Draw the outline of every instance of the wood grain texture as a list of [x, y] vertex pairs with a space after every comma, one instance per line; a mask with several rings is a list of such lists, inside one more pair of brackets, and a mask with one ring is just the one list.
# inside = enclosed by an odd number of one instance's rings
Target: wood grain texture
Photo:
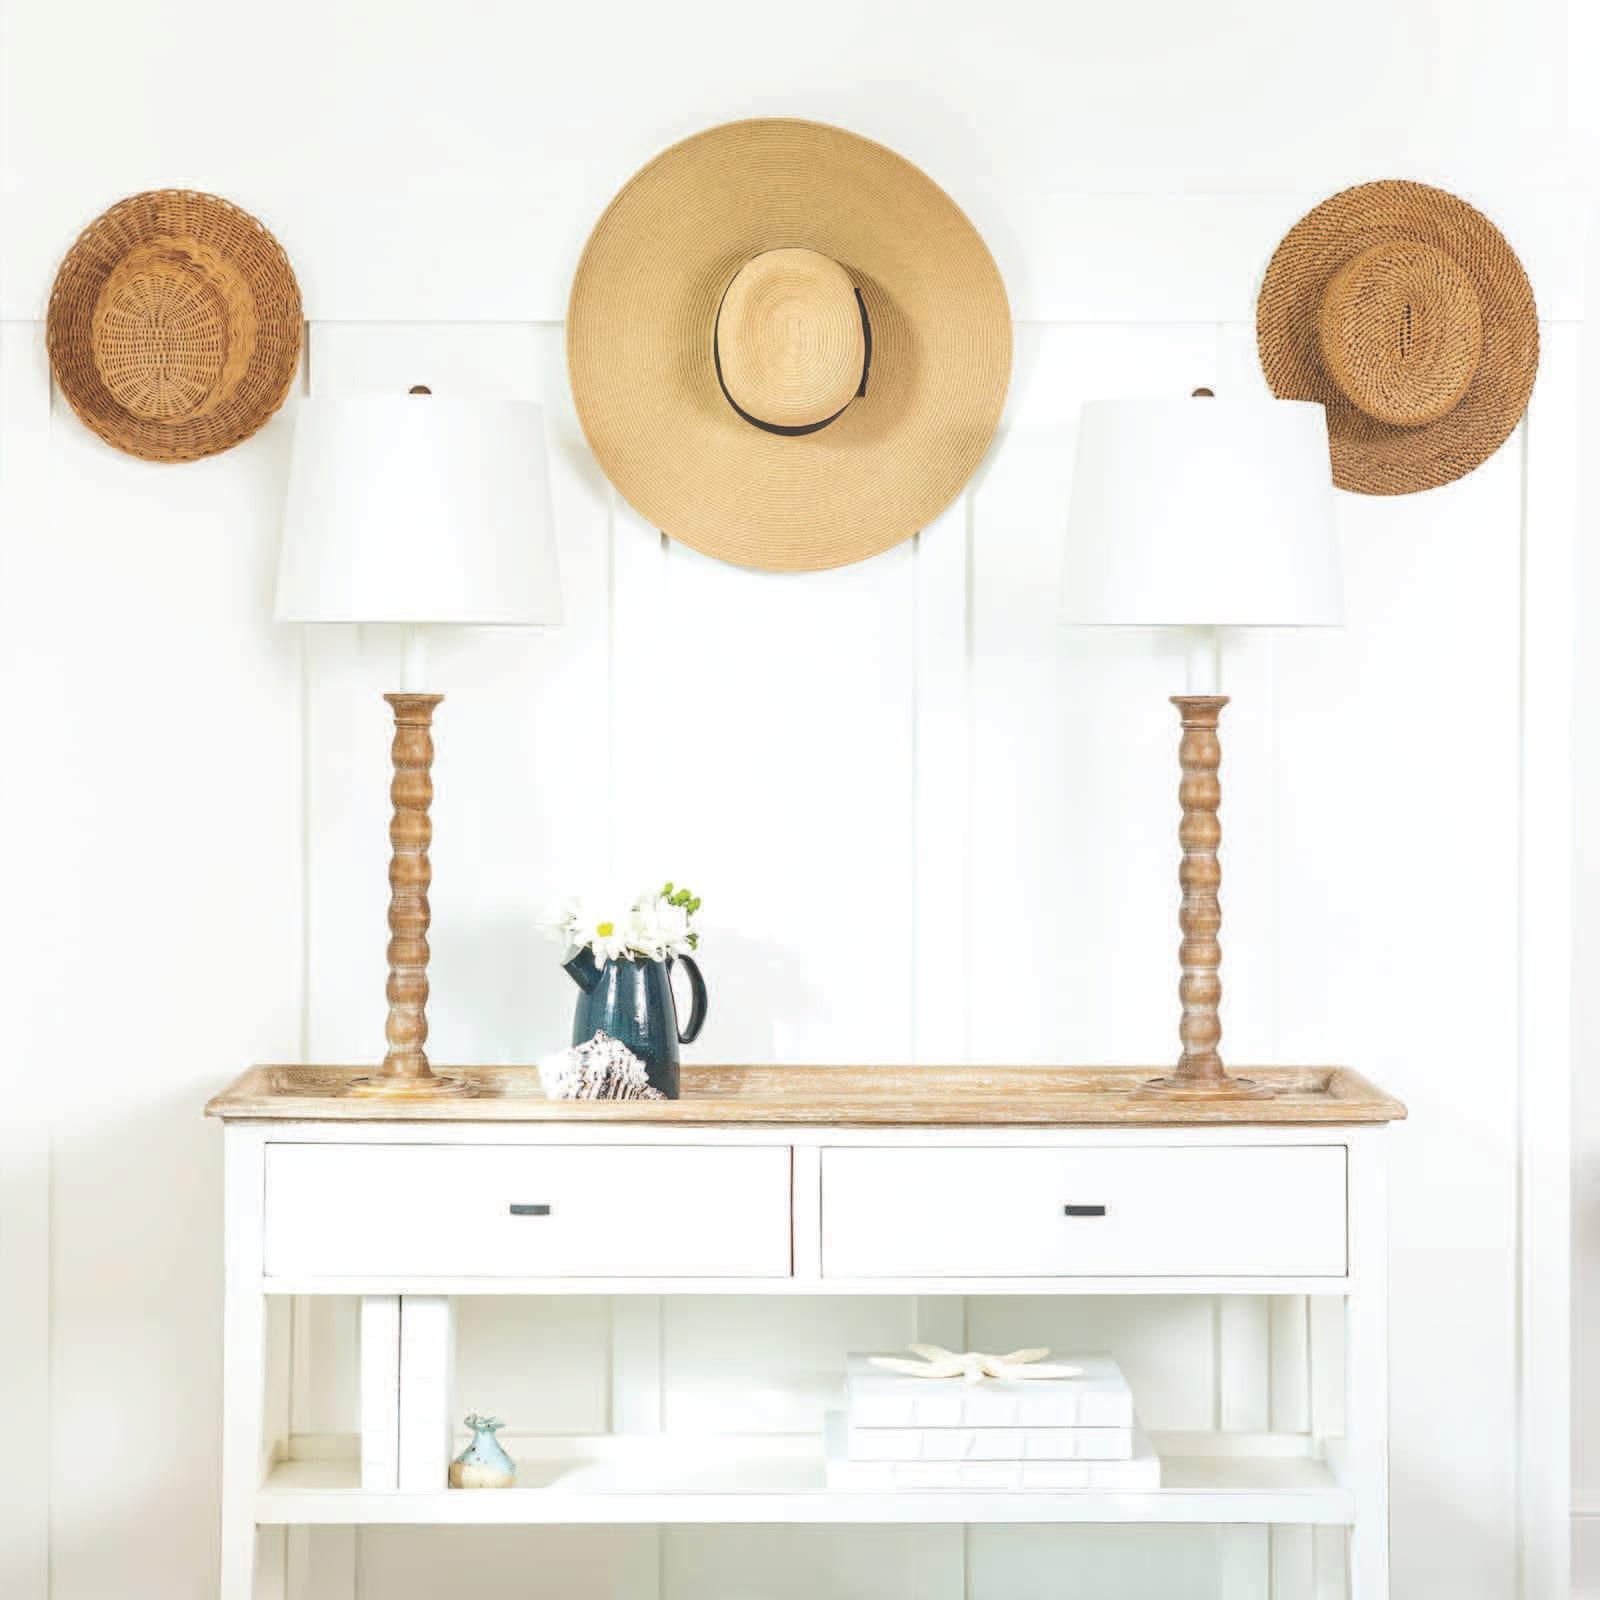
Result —
[[1174, 1097], [1265, 1096], [1271, 1089], [1252, 1080], [1232, 1078], [1224, 1069], [1220, 1053], [1221, 951], [1220, 781], [1221, 749], [1218, 727], [1227, 696], [1171, 696], [1180, 716], [1180, 891], [1180, 1059], [1174, 1073], [1143, 1085], [1144, 1093]]
[[1274, 1090], [1270, 1100], [1167, 1101], [1138, 1092], [1153, 1069], [1136, 1067], [684, 1066], [682, 1099], [663, 1102], [550, 1101], [543, 1095], [536, 1066], [449, 1068], [474, 1091], [469, 1099], [391, 1103], [351, 1094], [362, 1068], [312, 1065], [265, 1065], [252, 1068], [208, 1103], [206, 1114], [226, 1119], [369, 1121], [590, 1122], [677, 1126], [1082, 1126], [1228, 1124], [1377, 1124], [1405, 1118], [1405, 1107], [1349, 1068], [1283, 1067], [1252, 1069], [1252, 1077]]
[[387, 1051], [381, 1072], [353, 1082], [351, 1093], [381, 1096], [453, 1095], [469, 1092], [461, 1080], [440, 1077], [431, 1071], [424, 1047], [428, 1034], [427, 1018], [431, 867], [430, 861], [433, 745], [431, 735], [432, 716], [441, 694], [390, 693], [383, 696], [394, 711], [391, 795], [393, 813], [389, 830], [392, 851], [388, 876], [390, 885], [386, 1039]]
[[1172, 698], [1181, 718], [1179, 799], [1182, 810], [1179, 834], [1182, 856], [1180, 867], [1180, 984], [1182, 1053], [1176, 1073], [1185, 1082], [1218, 1081], [1225, 1079], [1219, 1050], [1221, 985], [1219, 821], [1221, 748], [1218, 727], [1226, 696], [1183, 696]]
[[424, 1047], [427, 1036], [428, 958], [431, 819], [432, 714], [442, 696], [419, 694], [388, 694], [384, 697], [394, 712], [391, 844], [389, 925], [386, 1040], [385, 1074], [425, 1078], [431, 1075]]

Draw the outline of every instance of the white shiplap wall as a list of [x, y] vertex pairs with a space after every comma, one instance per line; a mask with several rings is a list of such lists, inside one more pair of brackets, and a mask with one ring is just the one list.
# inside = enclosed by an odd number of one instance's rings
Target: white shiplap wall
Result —
[[[1071, 635], [1054, 622], [1055, 577], [1076, 407], [1087, 395], [1255, 384], [1248, 324], [1025, 323], [1018, 328], [1018, 376], [1000, 443], [964, 500], [914, 543], [862, 567], [794, 579], [739, 572], [664, 541], [617, 503], [584, 453], [562, 380], [559, 328], [312, 327], [312, 382], [329, 391], [409, 384], [540, 398], [549, 406], [570, 620], [562, 633], [451, 642], [440, 662], [436, 1034], [441, 1059], [527, 1059], [564, 1035], [572, 997], [526, 915], [532, 894], [606, 867], [693, 880], [715, 910], [707, 954], [716, 1006], [702, 1059], [1161, 1060], [1171, 1049], [1173, 652], [1159, 637]], [[1520, 436], [1468, 481], [1408, 502], [1340, 497], [1351, 621], [1343, 633], [1246, 642], [1229, 657], [1226, 846], [1231, 1058], [1356, 1061], [1412, 1103], [1396, 1177], [1396, 1585], [1450, 1571], [1459, 1593], [1503, 1594], [1515, 1571], [1519, 1107], [1517, 1010], [1523, 535], [1528, 453]], [[381, 766], [384, 731], [371, 709], [395, 662], [393, 637], [315, 641], [310, 690], [311, 1054], [347, 1060], [368, 1049], [382, 956], [366, 932], [381, 917], [384, 793], [360, 775]], [[1304, 1308], [1292, 1302], [1148, 1302], [967, 1308], [970, 1337], [1112, 1346], [1133, 1372], [1147, 1421], [1160, 1428], [1302, 1426]], [[800, 1319], [768, 1302], [669, 1303], [664, 1326], [665, 1426], [809, 1426], [842, 1352], [910, 1336], [909, 1302], [826, 1303]], [[464, 1387], [498, 1383], [532, 1417], [604, 1425], [607, 1306], [474, 1307], [464, 1337]], [[1151, 1583], [1303, 1592], [1315, 1562], [1309, 1536], [1230, 1535], [1206, 1555], [1151, 1561]], [[1020, 1560], [999, 1536], [966, 1553], [976, 1594]], [[1476, 1399], [1439, 1498], [1439, 1424], [1470, 1391]], [[1572, 378], [1568, 331], [1549, 325], [1544, 409]], [[834, 1565], [852, 1535], [799, 1541], [789, 1571], [808, 1558]], [[1065, 1530], [1051, 1537], [1076, 1561], [1118, 1540]], [[1500, 1316], [1464, 1316], [1441, 1341], [1437, 1307], [1496, 1304]], [[540, 1350], [509, 1386], [487, 1351]], [[668, 1546], [744, 1544], [750, 1536], [676, 1533]], [[855, 1559], [864, 1583], [881, 1582], [866, 1541]], [[678, 774], [645, 797], [634, 774]], [[343, 1425], [339, 1411], [306, 1415], [307, 1429]], [[729, 1555], [727, 1582], [749, 1582], [749, 1570]], [[350, 1350], [337, 1336], [324, 1349], [339, 1368]], [[369, 949], [369, 971], [332, 952]]]
[[[1542, 1566], [1565, 1486], [1517, 1469], [1554, 1456], [1564, 1227], [1562, 998], [1563, 632], [1575, 512], [1579, 250], [1552, 123], [1562, 7], [1464, 0], [1441, 30], [1426, 0], [1319, 7], [927, 6], [917, 18], [821, 0], [800, 33], [714, 3], [559, 14], [464, 0], [443, 43], [426, 5], [285, 4], [270, 31], [151, 29], [147, 11], [99, 13], [94, 53], [74, 50], [68, 9], [0, 0], [0, 619], [15, 762], [0, 793], [8, 851], [8, 971], [23, 974], [0, 1196], [1, 1406], [18, 1447], [3, 1461], [5, 1593], [56, 1600], [214, 1592], [218, 1150], [197, 1106], [249, 1059], [369, 1056], [381, 1017], [386, 724], [396, 642], [376, 630], [306, 637], [270, 624], [270, 577], [289, 418], [214, 462], [159, 469], [105, 451], [50, 394], [39, 323], [55, 261], [77, 227], [119, 193], [165, 181], [216, 187], [264, 216], [288, 246], [306, 289], [310, 390], [411, 384], [546, 403], [568, 620], [560, 631], [441, 641], [433, 1016], [440, 1059], [525, 1060], [564, 1035], [571, 995], [529, 918], [535, 902], [605, 870], [687, 878], [706, 894], [714, 1010], [700, 1059], [1160, 1060], [1173, 1037], [1173, 657], [1158, 639], [1068, 634], [1051, 615], [1076, 405], [1088, 395], [1256, 385], [1249, 322], [1255, 277], [1284, 227], [1343, 182], [1399, 171], [1460, 187], [1504, 223], [1531, 269], [1546, 325], [1542, 379], [1528, 425], [1471, 479], [1421, 498], [1340, 500], [1351, 618], [1342, 634], [1246, 642], [1229, 656], [1225, 852], [1231, 1058], [1352, 1061], [1410, 1101], [1395, 1180], [1395, 1592], [1489, 1597], [1559, 1593]], [[914, 542], [862, 567], [792, 579], [734, 571], [666, 543], [615, 500], [585, 450], [567, 398], [558, 318], [587, 225], [630, 168], [669, 140], [725, 116], [775, 110], [828, 117], [889, 141], [952, 188], [993, 243], [1018, 314], [1016, 375], [1001, 440], [962, 501]], [[417, 1600], [465, 1579], [642, 1600], [803, 1594], [1308, 1596], [1336, 1572], [1326, 1540], [1250, 1531], [981, 1529], [967, 1540], [875, 1530], [498, 1531], [318, 1533], [290, 1551], [316, 1600]], [[842, 1350], [932, 1326], [1113, 1344], [1157, 1426], [1299, 1427], [1326, 1405], [1326, 1308], [1302, 1303], [826, 1301], [780, 1318], [775, 1304], [664, 1303], [661, 1426], [805, 1422]], [[612, 1413], [609, 1305], [583, 1300], [466, 1308], [463, 1393], [538, 1427], [602, 1427]], [[296, 1424], [346, 1426], [353, 1327], [347, 1303], [299, 1305]], [[94, 95], [161, 69], [187, 88], [113, 120]], [[1363, 96], [1299, 116], [1309, 62], [1318, 82], [1361, 81]], [[218, 47], [249, 70], [204, 71]]]

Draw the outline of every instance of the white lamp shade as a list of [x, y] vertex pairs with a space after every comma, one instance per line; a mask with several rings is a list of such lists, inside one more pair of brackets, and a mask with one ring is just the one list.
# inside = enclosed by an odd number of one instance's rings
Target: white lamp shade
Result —
[[1095, 401], [1083, 406], [1069, 512], [1062, 594], [1064, 618], [1074, 623], [1158, 626], [1336, 626], [1342, 619], [1342, 588], [1334, 528], [1330, 454], [1323, 407], [1311, 402], [1200, 397]]
[[300, 407], [295, 425], [275, 613], [282, 621], [547, 625], [560, 621], [560, 592], [550, 508], [542, 411], [536, 405], [423, 395], [387, 395], [313, 399]]

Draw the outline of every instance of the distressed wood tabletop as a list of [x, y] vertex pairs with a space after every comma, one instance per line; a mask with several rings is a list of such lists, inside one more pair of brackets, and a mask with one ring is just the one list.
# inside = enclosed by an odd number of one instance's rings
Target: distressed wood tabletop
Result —
[[808, 1066], [702, 1065], [682, 1068], [682, 1098], [675, 1101], [577, 1101], [547, 1099], [534, 1066], [449, 1066], [436, 1069], [470, 1083], [472, 1095], [394, 1100], [350, 1094], [349, 1084], [373, 1069], [359, 1066], [261, 1065], [247, 1071], [206, 1105], [206, 1114], [229, 1120], [408, 1122], [600, 1123], [675, 1126], [1125, 1126], [1371, 1124], [1404, 1119], [1406, 1108], [1359, 1074], [1344, 1067], [1240, 1067], [1237, 1074], [1270, 1084], [1275, 1092], [1262, 1099], [1176, 1101], [1138, 1094], [1139, 1085], [1166, 1069], [1151, 1067]]

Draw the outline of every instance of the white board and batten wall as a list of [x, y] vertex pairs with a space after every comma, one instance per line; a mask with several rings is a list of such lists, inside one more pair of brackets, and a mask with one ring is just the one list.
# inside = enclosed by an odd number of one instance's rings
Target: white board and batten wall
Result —
[[[251, 70], [213, 74], [217, 40], [107, 12], [88, 56], [64, 10], [4, 0], [0, 272], [0, 618], [17, 773], [4, 787], [10, 970], [27, 975], [12, 1056], [28, 1116], [8, 1127], [0, 1219], [7, 1411], [17, 1446], [0, 1468], [19, 1600], [206, 1596], [215, 1582], [219, 1140], [197, 1115], [205, 1095], [249, 1060], [370, 1057], [381, 1022], [387, 724], [397, 645], [379, 630], [298, 634], [269, 620], [275, 540], [291, 412], [223, 458], [165, 469], [107, 451], [51, 392], [40, 325], [54, 264], [81, 224], [121, 193], [170, 182], [217, 189], [264, 217], [295, 260], [310, 322], [301, 395], [410, 386], [544, 403], [566, 606], [563, 628], [439, 642], [433, 1018], [437, 1060], [526, 1061], [564, 1038], [571, 993], [531, 920], [536, 904], [605, 872], [688, 880], [705, 897], [713, 1012], [698, 1058], [767, 1061], [1163, 1061], [1174, 1045], [1174, 654], [1156, 637], [1066, 632], [1053, 611], [1077, 405], [1093, 395], [1258, 390], [1250, 319], [1256, 279], [1281, 232], [1324, 193], [1365, 177], [1413, 175], [1460, 189], [1504, 224], [1535, 278], [1545, 350], [1532, 412], [1505, 449], [1464, 482], [1410, 499], [1339, 498], [1350, 626], [1230, 650], [1225, 775], [1227, 1050], [1234, 1061], [1349, 1061], [1411, 1104], [1394, 1144], [1394, 1590], [1490, 1599], [1563, 1593], [1565, 1361], [1569, 740], [1583, 242], [1558, 127], [1562, 6], [1457, 5], [1442, 32], [1430, 4], [1160, 6], [810, 7], [805, 28], [711, 4], [554, 12], [468, 0], [443, 39], [432, 7], [288, 4], [270, 31], [219, 18]], [[882, 139], [924, 166], [966, 205], [1000, 259], [1017, 317], [1015, 381], [997, 446], [959, 503], [915, 540], [868, 564], [799, 578], [740, 572], [663, 540], [613, 495], [584, 447], [566, 387], [560, 315], [586, 227], [634, 165], [703, 124], [760, 111], [816, 115]], [[1329, 1554], [1304, 1530], [981, 1529], [380, 1530], [320, 1533], [294, 1549], [319, 1598], [416, 1600], [471, 1576], [632, 1600], [811, 1594], [999, 1598], [1063, 1593], [1300, 1599], [1327, 1586]], [[916, 1302], [866, 1297], [815, 1302], [683, 1300], [642, 1308], [661, 1353], [657, 1427], [805, 1426], [842, 1352], [911, 1335], [1114, 1347], [1154, 1428], [1304, 1428], [1328, 1391], [1305, 1357], [1318, 1307], [1299, 1301]], [[604, 1428], [613, 1419], [611, 1307], [584, 1298], [463, 1305], [463, 1398], [551, 1432]], [[353, 1427], [353, 1307], [297, 1304], [295, 1428]], [[186, 95], [129, 114], [119, 88], [141, 72], [184, 80]], [[1302, 114], [1309, 81], [1363, 85]]]

